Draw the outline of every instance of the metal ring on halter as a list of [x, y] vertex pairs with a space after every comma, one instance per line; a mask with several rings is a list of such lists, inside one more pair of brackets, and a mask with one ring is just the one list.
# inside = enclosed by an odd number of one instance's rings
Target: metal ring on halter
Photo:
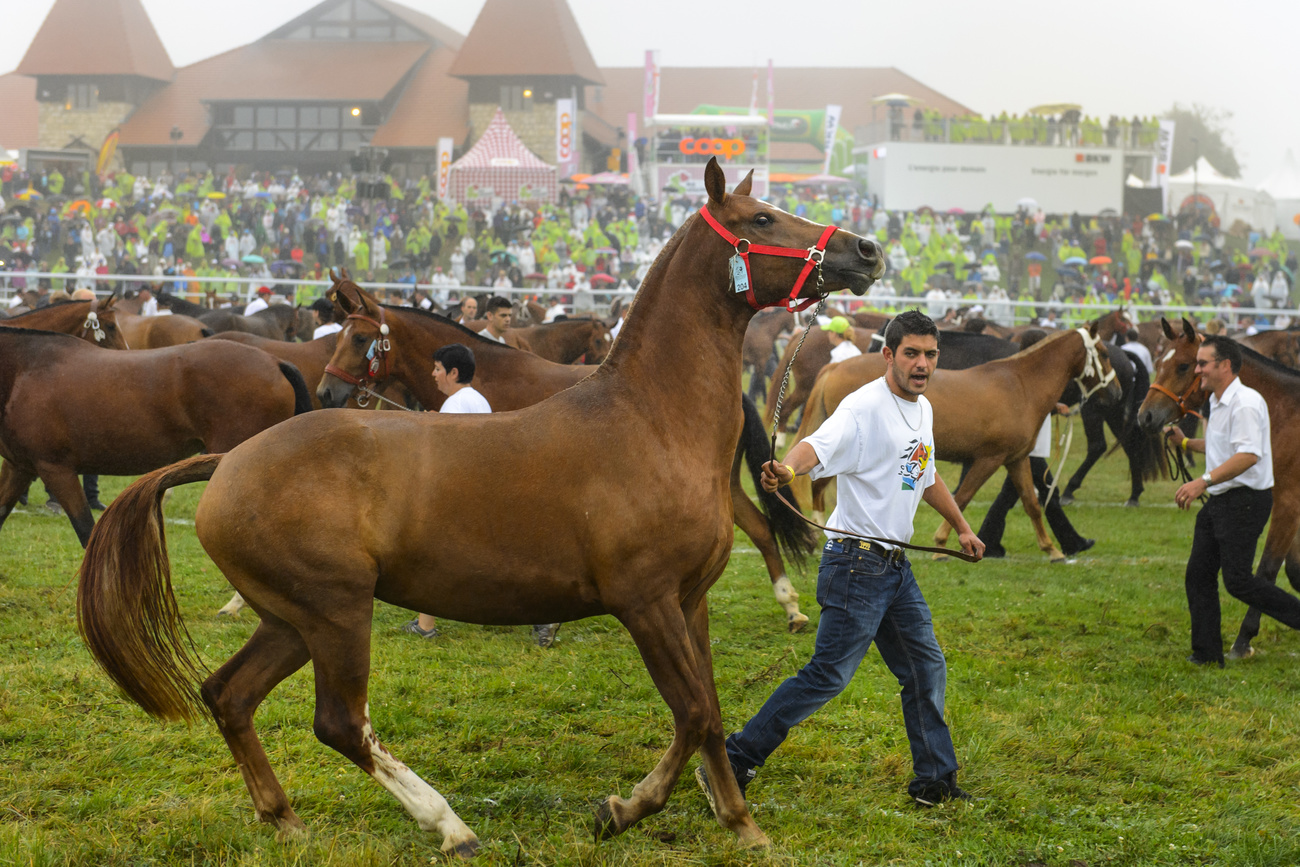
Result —
[[808, 255], [804, 261], [813, 261], [815, 265], [820, 266], [824, 259], [825, 252], [814, 246], [809, 248], [808, 249]]
[[[741, 238], [736, 241], [734, 246], [737, 254], [743, 256], [748, 255], [751, 243], [748, 239]], [[742, 251], [741, 244], [746, 245]]]

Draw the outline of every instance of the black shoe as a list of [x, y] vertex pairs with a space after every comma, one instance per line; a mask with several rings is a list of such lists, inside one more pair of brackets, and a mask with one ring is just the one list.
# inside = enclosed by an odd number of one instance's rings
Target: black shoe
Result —
[[1067, 557], [1074, 557], [1087, 551], [1094, 547], [1096, 543], [1096, 539], [1084, 539], [1078, 548], [1072, 551], [1064, 552]]
[[[714, 795], [712, 791], [704, 764], [702, 763], [695, 769], [695, 777], [709, 804], [712, 811], [717, 815], [717, 809]], [[748, 785], [755, 779], [757, 772], [753, 767], [742, 771], [732, 764], [730, 766], [743, 799]]]
[[1007, 557], [1006, 550], [999, 546], [995, 548], [991, 547], [986, 547], [982, 557], [985, 559], [1001, 559]]
[[28, 499], [26, 494], [21, 494], [18, 499], [18, 504], [24, 506], [28, 506]]
[[547, 648], [553, 645], [560, 625], [559, 623], [553, 623], [532, 626], [532, 636], [539, 647], [543, 648]]
[[1192, 664], [1198, 666], [1217, 665], [1220, 669], [1225, 668], [1225, 662], [1222, 660], [1215, 661], [1211, 660], [1204, 660], [1199, 658], [1194, 654], [1187, 656], [1187, 661]]
[[439, 637], [441, 632], [435, 627], [428, 630], [422, 629], [417, 618], [406, 623], [402, 626], [402, 630], [416, 635], [422, 638], [430, 639]]
[[918, 806], [931, 807], [949, 801], [956, 801], [969, 802], [974, 800], [972, 796], [957, 785], [955, 781], [955, 773], [945, 778], [933, 781], [916, 788], [909, 786], [909, 793]]
[[89, 508], [94, 511], [103, 511], [107, 508], [104, 504], [97, 499], [91, 499], [88, 503]]

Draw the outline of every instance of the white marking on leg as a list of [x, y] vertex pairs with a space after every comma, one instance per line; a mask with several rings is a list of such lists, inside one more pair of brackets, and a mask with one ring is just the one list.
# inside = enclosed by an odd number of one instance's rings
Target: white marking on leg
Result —
[[394, 758], [378, 740], [371, 725], [367, 705], [363, 736], [372, 759], [373, 769], [372, 776], [397, 799], [412, 816], [422, 830], [439, 832], [444, 837], [442, 851], [449, 852], [466, 843], [477, 844], [477, 838], [450, 807], [444, 797], [401, 762]]
[[797, 603], [799, 595], [786, 575], [781, 575], [772, 585], [774, 595], [779, 604], [789, 613], [796, 613], [798, 609]]
[[240, 593], [235, 592], [229, 602], [218, 611], [219, 615], [233, 616], [238, 614], [247, 604]]

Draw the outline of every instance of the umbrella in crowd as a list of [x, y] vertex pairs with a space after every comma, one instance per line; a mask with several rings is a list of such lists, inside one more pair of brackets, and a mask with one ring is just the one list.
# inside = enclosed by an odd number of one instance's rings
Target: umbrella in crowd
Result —
[[1025, 255], [1025, 259], [1032, 261], [1045, 261], [1047, 257], [1042, 253], [1035, 251], [1031, 251]]
[[226, 194], [222, 192], [215, 191], [207, 194], [207, 199], [218, 200], [222, 200], [226, 198]]
[[1189, 240], [1185, 239], [1177, 240], [1174, 245], [1176, 249], [1192, 249], [1195, 245]]
[[1082, 257], [1075, 256], [1067, 259], [1063, 263], [1067, 265], [1080, 266], [1088, 264], [1087, 260]]
[[1024, 208], [1028, 210], [1034, 210], [1038, 208], [1038, 203], [1033, 197], [1026, 197], [1019, 199], [1016, 203], [1017, 208]]
[[240, 264], [238, 260], [228, 258], [222, 260], [221, 263], [225, 267], [233, 269], [238, 268], [239, 264]]
[[1275, 257], [1277, 254], [1272, 250], [1267, 248], [1257, 247], [1249, 251], [1249, 256], [1254, 257]]
[[619, 173], [607, 171], [592, 175], [587, 176], [584, 182], [589, 185], [620, 185], [625, 186], [629, 184], [628, 175]]
[[597, 274], [590, 277], [590, 282], [594, 284], [597, 283], [613, 283], [617, 282], [615, 278], [606, 274]]
[[1088, 264], [1095, 265], [1108, 265], [1112, 264], [1112, 258], [1105, 256], [1096, 256], [1088, 260]]
[[242, 262], [252, 264], [264, 264], [265, 260], [263, 257], [255, 254], [249, 254], [242, 257]]

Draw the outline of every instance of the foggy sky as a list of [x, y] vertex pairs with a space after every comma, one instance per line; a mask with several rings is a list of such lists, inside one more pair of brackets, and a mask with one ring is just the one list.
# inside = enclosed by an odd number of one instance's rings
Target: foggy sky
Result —
[[[1033, 105], [1052, 102], [1081, 102], [1087, 115], [1159, 115], [1176, 102], [1198, 103], [1233, 112], [1230, 131], [1246, 182], [1259, 183], [1278, 168], [1288, 147], [1300, 155], [1300, 3], [1295, 0], [1157, 3], [1146, 0], [1095, 0], [1072, 4], [1024, 0], [1008, 2], [941, 0], [875, 3], [858, 0], [701, 2], [697, 0], [568, 0], [598, 65], [639, 66], [647, 49], [660, 49], [663, 66], [765, 66], [769, 57], [779, 66], [894, 66], [981, 114], [1018, 113]], [[317, 4], [311, 0], [142, 0], [175, 66], [183, 66], [254, 40]], [[5, 27], [0, 29], [0, 73], [16, 67], [54, 0], [16, 0], [5, 4]], [[464, 33], [471, 27], [484, 0], [398, 0]]]

